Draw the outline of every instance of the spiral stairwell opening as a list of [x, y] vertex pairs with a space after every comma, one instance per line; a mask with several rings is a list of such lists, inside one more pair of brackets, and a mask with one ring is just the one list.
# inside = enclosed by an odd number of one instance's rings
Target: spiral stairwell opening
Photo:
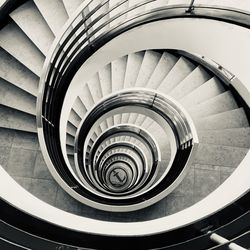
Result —
[[186, 1], [166, 0], [122, 0], [88, 0], [24, 1], [20, 3], [11, 0], [4, 3], [0, 10], [3, 20], [0, 32], [0, 115], [1, 213], [0, 246], [6, 249], [14, 248], [49, 249], [64, 247], [71, 249], [118, 249], [127, 249], [139, 245], [144, 249], [236, 249], [250, 248], [249, 219], [249, 140], [249, 79], [250, 51], [248, 47], [249, 37], [249, 2], [227, 1], [210, 2], [205, 0]]

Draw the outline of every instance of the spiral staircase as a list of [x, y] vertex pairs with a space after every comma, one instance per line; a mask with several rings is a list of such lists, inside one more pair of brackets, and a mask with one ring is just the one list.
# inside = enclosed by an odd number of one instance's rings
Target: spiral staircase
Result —
[[249, 161], [250, 133], [249, 121], [250, 113], [249, 78], [250, 52], [249, 47], [250, 1], [234, 1], [132, 0], [54, 0], [12, 1], [3, 2], [1, 9], [0, 52], [0, 110], [1, 218], [0, 243], [2, 249], [250, 249]]

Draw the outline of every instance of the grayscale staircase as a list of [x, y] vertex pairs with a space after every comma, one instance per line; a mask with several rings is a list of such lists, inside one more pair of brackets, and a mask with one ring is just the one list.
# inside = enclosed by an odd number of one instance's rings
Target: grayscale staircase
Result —
[[[118, 58], [97, 71], [87, 82], [79, 86], [79, 94], [75, 100], [68, 118], [66, 137], [66, 146], [68, 159], [74, 166], [74, 142], [77, 130], [87, 112], [103, 98], [122, 90], [137, 88], [154, 90], [167, 95], [179, 102], [188, 112], [194, 122], [198, 134], [199, 142], [197, 153], [192, 165], [181, 184], [169, 195], [152, 206], [137, 211], [122, 213], [106, 212], [89, 207], [71, 198], [57, 183], [50, 174], [44, 161], [37, 137], [36, 112], [36, 103], [39, 81], [44, 61], [52, 43], [65, 23], [83, 1], [77, 0], [60, 0], [46, 1], [35, 0], [26, 2], [10, 14], [11, 21], [0, 32], [0, 156], [0, 163], [7, 172], [23, 187], [40, 199], [60, 209], [86, 217], [110, 221], [142, 221], [161, 217], [174, 213], [190, 206], [207, 196], [226, 180], [237, 167], [248, 151], [250, 146], [250, 131], [249, 122], [243, 107], [236, 101], [233, 93], [220, 79], [205, 67], [184, 55], [171, 50], [143, 50]], [[159, 143], [160, 147], [165, 153], [162, 160], [169, 161], [169, 146], [167, 142], [161, 141], [161, 134], [157, 132], [157, 123], [145, 116], [129, 112], [125, 112], [108, 118], [99, 125], [95, 132], [95, 139], [108, 128], [122, 124], [130, 124], [138, 126], [154, 134]], [[134, 140], [130, 137], [121, 137], [115, 139], [130, 142]], [[120, 1], [110, 1], [104, 7], [112, 7]], [[114, 17], [116, 12], [110, 12], [106, 19]], [[129, 6], [123, 4], [122, 8], [126, 10]], [[163, 2], [167, 5], [167, 1], [159, 1], [160, 6]], [[140, 142], [133, 141], [140, 147]], [[115, 143], [110, 139], [109, 144]], [[130, 5], [132, 1], [126, 3]]]

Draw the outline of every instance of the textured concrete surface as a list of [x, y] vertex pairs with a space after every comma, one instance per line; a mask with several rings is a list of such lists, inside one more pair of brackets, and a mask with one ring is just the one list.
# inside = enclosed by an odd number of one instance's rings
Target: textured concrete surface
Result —
[[[45, 58], [44, 56], [31, 41], [14, 22], [11, 22], [3, 28], [0, 32], [0, 43], [1, 47], [23, 64], [34, 73], [38, 76], [40, 76], [40, 75]], [[18, 44], [21, 46], [16, 46]]]
[[217, 114], [236, 109], [238, 108], [238, 106], [233, 96], [230, 91], [227, 91], [213, 98], [209, 99], [209, 100], [198, 105], [188, 110], [193, 118], [196, 119], [203, 117], [207, 117], [211, 115]]
[[249, 124], [244, 111], [243, 108], [239, 108], [233, 110], [224, 112], [222, 113], [216, 114], [200, 119], [196, 124], [197, 131], [198, 130], [222, 129], [235, 128], [247, 127], [250, 125]]
[[81, 117], [76, 113], [74, 109], [73, 108], [70, 112], [69, 119], [68, 117], [68, 122], [72, 123], [71, 124], [77, 128], [79, 125], [81, 121]]
[[144, 56], [145, 52], [137, 52], [135, 53], [129, 54], [128, 57], [126, 71], [124, 82], [124, 88], [129, 88], [134, 87], [138, 74], [140, 70], [141, 66]]
[[11, 17], [23, 31], [32, 41], [42, 53], [46, 56], [47, 53], [54, 39], [54, 35], [47, 24], [43, 17], [37, 8], [33, 1], [29, 1], [22, 5], [9, 15], [11, 16]]
[[191, 62], [186, 59], [182, 57], [180, 57], [176, 64], [174, 66], [168, 74], [164, 79], [160, 85], [158, 89], [158, 91], [162, 92], [166, 94], [167, 94], [183, 80], [195, 69], [195, 67]]
[[63, 0], [63, 3], [67, 12], [69, 16], [71, 16], [77, 8], [82, 2], [82, 0]]
[[[157, 89], [166, 76], [170, 71], [178, 60], [179, 59], [175, 56], [167, 52], [163, 52], [159, 61], [154, 71], [151, 75], [149, 80], [146, 85], [147, 88]], [[153, 4], [155, 4], [154, 2]]]
[[194, 161], [197, 163], [204, 164], [208, 164], [224, 166], [229, 166], [233, 167], [238, 165], [242, 160], [245, 156], [248, 151], [248, 148], [230, 147], [231, 146], [218, 145], [206, 144], [200, 143], [197, 152], [196, 156]]
[[173, 97], [178, 100], [185, 96], [189, 93], [193, 91], [199, 87], [204, 83], [210, 79], [212, 77], [200, 66], [199, 66], [193, 70], [185, 79], [181, 82], [171, 91], [170, 91], [169, 95]]
[[36, 98], [28, 93], [6, 81], [0, 78], [0, 104], [6, 106], [7, 106], [16, 110], [19, 110], [35, 116], [36, 114]]
[[224, 92], [225, 90], [223, 86], [219, 80], [215, 77], [213, 77], [208, 81], [203, 84], [198, 88], [194, 90], [179, 100], [181, 104], [185, 107], [191, 108], [191, 107], [206, 101]]
[[215, 130], [199, 131], [199, 141], [202, 143], [219, 145], [232, 146], [237, 147], [250, 148], [250, 129], [249, 127], [247, 128], [236, 128], [220, 130]]
[[137, 78], [135, 84], [136, 87], [144, 87], [148, 82], [150, 78], [157, 66], [161, 58], [161, 54], [157, 52], [151, 51], [150, 50], [145, 52]]
[[35, 96], [37, 95], [38, 86], [39, 78], [27, 68], [8, 53], [4, 50], [1, 47], [0, 52], [0, 77], [27, 92]]
[[11, 128], [13, 129], [26, 131], [31, 132], [36, 132], [36, 120], [35, 116], [24, 113], [17, 110], [12, 109], [8, 107], [0, 105], [0, 127], [7, 128]]
[[113, 93], [122, 89], [123, 89], [124, 84], [124, 80], [125, 76], [127, 63], [128, 57], [129, 56], [125, 56], [120, 58], [119, 58], [111, 62], [111, 73], [112, 85], [112, 89], [111, 87], [112, 93]]
[[49, 26], [53, 33], [56, 35], [58, 34], [63, 26], [67, 20], [68, 19], [68, 15], [66, 11], [62, 1], [58, 0], [52, 0], [54, 1], [46, 0], [41, 1], [39, 0], [34, 0], [35, 3], [39, 10]]

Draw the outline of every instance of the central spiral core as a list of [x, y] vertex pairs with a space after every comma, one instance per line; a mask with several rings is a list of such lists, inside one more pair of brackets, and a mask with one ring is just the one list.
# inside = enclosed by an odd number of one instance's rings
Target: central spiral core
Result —
[[[120, 91], [97, 103], [88, 113], [82, 121], [77, 131], [75, 139], [75, 150], [74, 154], [75, 162], [75, 170], [71, 168], [79, 178], [80, 186], [74, 190], [80, 192], [85, 189], [91, 196], [82, 195], [85, 203], [93, 206], [91, 200], [95, 202], [95, 207], [106, 210], [107, 205], [111, 207], [112, 211], [130, 211], [139, 209], [152, 204], [161, 199], [174, 190], [184, 177], [187, 170], [190, 155], [194, 152], [197, 136], [191, 120], [184, 109], [175, 101], [170, 97], [151, 91], [143, 89], [133, 90]], [[97, 131], [103, 122], [117, 114], [127, 114], [125, 113], [143, 114], [149, 119], [154, 126], [158, 126], [160, 133], [157, 134], [158, 129], [151, 130], [129, 123], [121, 123], [107, 128], [97, 135]], [[162, 148], [162, 140], [165, 145], [169, 143], [169, 148]], [[171, 156], [167, 159], [165, 155], [169, 151]]]

